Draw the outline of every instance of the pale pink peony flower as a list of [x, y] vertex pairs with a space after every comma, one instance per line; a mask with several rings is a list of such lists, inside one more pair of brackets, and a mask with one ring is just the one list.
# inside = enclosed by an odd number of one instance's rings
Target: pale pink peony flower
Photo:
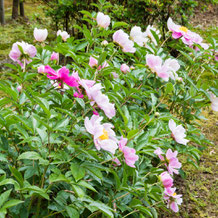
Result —
[[130, 72], [130, 69], [128, 65], [124, 64], [122, 64], [120, 68], [120, 70], [124, 73]]
[[52, 52], [50, 60], [54, 60], [59, 61], [59, 53], [53, 52]]
[[175, 188], [165, 188], [164, 194], [164, 198], [167, 202], [167, 208], [169, 208], [175, 212], [178, 212], [179, 210], [178, 204], [179, 205], [181, 205], [183, 201], [182, 199], [182, 195], [177, 195], [175, 191], [177, 189]]
[[109, 98], [106, 95], [102, 94], [101, 89], [103, 88], [100, 83], [98, 83], [94, 85], [95, 81], [94, 80], [92, 84], [87, 84], [86, 80], [82, 80], [84, 79], [80, 80], [80, 84], [85, 90], [88, 97], [91, 101], [91, 103], [89, 103], [93, 106], [96, 103], [100, 109], [102, 109], [107, 117], [110, 119], [114, 116], [115, 116], [116, 113], [114, 105], [109, 102]]
[[105, 40], [101, 42], [102, 47], [103, 46], [107, 46], [108, 45], [108, 41], [106, 40]]
[[40, 29], [34, 28], [34, 37], [36, 41], [41, 42], [45, 41], [48, 35], [48, 33], [47, 29]]
[[57, 32], [57, 36], [59, 36], [60, 35], [63, 41], [67, 41], [67, 39], [71, 36], [65, 31], [58, 30]]
[[171, 119], [169, 122], [169, 129], [171, 130], [173, 139], [178, 143], [181, 144], [185, 145], [190, 141], [186, 139], [185, 140], [186, 135], [185, 132], [187, 131], [181, 126], [183, 125], [180, 125], [176, 126], [176, 122], [175, 124], [174, 120]]
[[177, 157], [178, 151], [171, 152], [173, 151], [170, 149], [168, 149], [166, 153], [166, 159], [168, 163], [168, 164], [167, 168], [169, 173], [172, 175], [173, 173], [178, 174], [178, 169], [182, 168], [181, 167], [181, 164], [178, 159]]
[[165, 188], [169, 188], [173, 186], [173, 179], [168, 172], [164, 172], [160, 174], [160, 179], [163, 184], [163, 185]]
[[108, 15], [104, 15], [102, 12], [98, 12], [96, 19], [97, 23], [99, 27], [107, 28], [110, 24], [110, 17]]
[[120, 166], [121, 164], [121, 163], [118, 158], [114, 158], [112, 161], [116, 164], [114, 165]]
[[123, 52], [126, 52], [135, 53], [136, 49], [135, 50], [133, 41], [130, 40], [128, 34], [127, 34], [122, 30], [121, 29], [117, 31], [113, 34], [113, 41], [121, 46]]
[[212, 110], [217, 111], [218, 111], [218, 97], [217, 97], [212, 93], [208, 93], [210, 94], [211, 106]]
[[146, 34], [141, 31], [141, 27], [135, 26], [131, 29], [130, 34], [130, 39], [137, 43], [138, 45], [142, 47], [143, 46], [145, 45], [148, 40], [146, 37]]
[[102, 149], [108, 151], [113, 154], [114, 154], [118, 147], [117, 143], [118, 141], [114, 132], [112, 129], [113, 127], [113, 125], [109, 123], [101, 124], [103, 117], [97, 116], [98, 115], [93, 115], [90, 120], [87, 116], [85, 119], [85, 127], [88, 132], [93, 135], [96, 148], [98, 150]]
[[175, 80], [179, 77], [178, 76], [176, 72], [180, 67], [180, 66], [177, 60], [173, 59], [167, 59], [163, 64], [163, 59], [162, 61], [161, 57], [153, 55], [154, 54], [147, 54], [146, 57], [146, 62], [149, 67], [153, 73], [156, 73], [158, 77], [162, 78], [164, 81], [168, 81], [169, 79], [170, 78], [174, 80]]
[[122, 153], [123, 152], [126, 164], [131, 167], [135, 168], [135, 162], [139, 159], [138, 155], [134, 154], [136, 153], [135, 149], [127, 147], [126, 145], [127, 143], [127, 139], [122, 137], [121, 138], [119, 142], [119, 149]]
[[17, 91], [20, 92], [21, 92], [22, 88], [23, 87], [19, 85], [17, 88]]
[[39, 73], [45, 73], [45, 66], [43, 65], [41, 65], [37, 68], [38, 72]]
[[35, 56], [37, 52], [36, 48], [32, 45], [24, 42], [23, 41], [21, 42], [17, 42], [13, 44], [12, 49], [9, 54], [9, 56], [12, 60], [16, 62], [23, 67], [24, 61], [27, 64], [31, 62], [33, 57]]

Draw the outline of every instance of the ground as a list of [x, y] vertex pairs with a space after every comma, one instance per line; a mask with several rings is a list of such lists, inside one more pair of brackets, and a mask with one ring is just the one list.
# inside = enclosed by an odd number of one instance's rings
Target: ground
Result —
[[[212, 112], [209, 108], [203, 112], [207, 120], [201, 122], [203, 133], [214, 143], [204, 150], [201, 159], [199, 168], [197, 169], [190, 165], [183, 169], [187, 175], [186, 179], [178, 179], [178, 184], [175, 185], [179, 187], [179, 193], [182, 193], [184, 201], [179, 213], [177, 215], [165, 212], [164, 211], [161, 217], [165, 218], [169, 217], [172, 218], [180, 217], [184, 218], [203, 217], [213, 218], [218, 217], [217, 205], [218, 193], [217, 189], [218, 185], [217, 180], [218, 176], [217, 155], [218, 150], [217, 146], [218, 142], [218, 112]], [[43, 27], [44, 19], [47, 19], [42, 16], [42, 10], [41, 6], [33, 3], [26, 2], [25, 5], [28, 19], [22, 20], [22, 24], [10, 21], [11, 11], [11, 1], [7, 0], [5, 2], [7, 24], [3, 27], [0, 26], [0, 64], [4, 63], [5, 59], [9, 60], [8, 56], [11, 46], [14, 42], [33, 38], [32, 33], [37, 19], [37, 22], [41, 22], [41, 27]], [[210, 5], [208, 10], [202, 13], [202, 9], [198, 8], [190, 23], [194, 28], [197, 31], [204, 37], [211, 36], [218, 38], [218, 30], [217, 26], [218, 20], [218, 8]], [[2, 69], [0, 65], [0, 72], [3, 73]]]

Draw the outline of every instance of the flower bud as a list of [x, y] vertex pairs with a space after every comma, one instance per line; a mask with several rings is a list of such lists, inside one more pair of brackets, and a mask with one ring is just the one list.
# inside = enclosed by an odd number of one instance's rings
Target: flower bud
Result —
[[22, 88], [23, 87], [19, 85], [17, 88], [17, 91], [20, 92], [21, 92]]
[[48, 33], [47, 29], [39, 29], [35, 28], [34, 31], [34, 37], [36, 41], [41, 42], [45, 41], [48, 35]]
[[108, 41], [107, 40], [103, 40], [105, 41], [102, 41], [101, 45], [103, 46], [107, 46], [108, 45]]

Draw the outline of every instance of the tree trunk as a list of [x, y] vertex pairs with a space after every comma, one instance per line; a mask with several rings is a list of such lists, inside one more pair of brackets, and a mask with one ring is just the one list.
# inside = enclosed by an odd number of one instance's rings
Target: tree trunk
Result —
[[13, 0], [12, 16], [12, 19], [17, 19], [18, 17], [18, 12], [19, 4], [19, 0]]
[[0, 22], [3, 26], [5, 24], [4, 13], [4, 0], [0, 0]]
[[24, 9], [24, 1], [22, 0], [20, 0], [20, 4], [19, 2], [20, 6], [20, 16], [24, 17], [25, 16]]

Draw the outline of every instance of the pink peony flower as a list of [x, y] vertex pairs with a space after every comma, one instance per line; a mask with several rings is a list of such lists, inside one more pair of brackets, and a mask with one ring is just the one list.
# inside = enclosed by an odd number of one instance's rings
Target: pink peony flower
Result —
[[52, 52], [50, 60], [54, 60], [59, 61], [59, 53], [53, 52]]
[[110, 17], [108, 15], [104, 15], [102, 12], [98, 12], [96, 20], [99, 27], [107, 28], [110, 24]]
[[173, 151], [170, 149], [168, 149], [166, 153], [166, 160], [168, 163], [168, 167], [167, 165], [168, 172], [172, 175], [173, 173], [178, 174], [178, 169], [182, 168], [181, 167], [181, 164], [178, 159], [177, 157], [178, 151], [171, 152]]
[[211, 106], [212, 110], [217, 111], [218, 111], [218, 97], [217, 97], [212, 93], [208, 93], [210, 94]]
[[120, 70], [124, 73], [130, 72], [130, 69], [128, 65], [124, 64], [122, 64], [120, 68]]
[[98, 115], [93, 115], [90, 120], [87, 116], [85, 119], [85, 127], [88, 132], [93, 135], [96, 148], [98, 150], [102, 149], [108, 151], [113, 154], [115, 154], [116, 149], [118, 148], [116, 136], [113, 130], [112, 131], [113, 125], [109, 123], [101, 124], [103, 117], [97, 116]]
[[171, 119], [169, 122], [169, 129], [171, 130], [172, 134], [172, 136], [177, 143], [185, 145], [190, 141], [186, 139], [185, 140], [186, 135], [185, 132], [187, 131], [181, 126], [183, 125], [176, 126], [176, 123]]
[[34, 46], [29, 44], [22, 41], [23, 42], [17, 42], [13, 44], [12, 49], [9, 54], [9, 56], [12, 60], [16, 62], [23, 67], [23, 63], [25, 62], [27, 64], [31, 62], [32, 61], [31, 58], [32, 58], [36, 55], [37, 51], [35, 47]]
[[39, 73], [45, 73], [45, 66], [43, 65], [41, 65], [37, 68], [38, 72]]
[[40, 29], [34, 28], [34, 36], [35, 40], [41, 42], [45, 41], [48, 35], [48, 33], [47, 29]]
[[17, 91], [20, 92], [21, 92], [22, 88], [23, 87], [19, 85], [17, 88]]
[[146, 57], [146, 62], [149, 67], [153, 73], [156, 73], [158, 77], [162, 78], [164, 81], [168, 81], [169, 79], [170, 78], [174, 80], [175, 80], [179, 77], [178, 76], [176, 72], [180, 67], [180, 66], [177, 60], [173, 59], [167, 59], [163, 64], [163, 60], [158, 56], [156, 56], [152, 54], [147, 54]]
[[165, 166], [167, 167], [169, 173], [172, 175], [173, 173], [178, 174], [178, 169], [182, 168], [181, 167], [181, 164], [178, 159], [177, 156], [178, 152], [177, 151], [173, 152], [172, 151], [171, 149], [168, 149], [165, 155], [160, 148], [158, 148], [153, 152], [159, 157], [161, 161], [165, 162]]
[[135, 149], [127, 147], [126, 145], [127, 143], [127, 139], [122, 137], [121, 138], [119, 142], [119, 149], [122, 153], [123, 152], [126, 164], [131, 167], [135, 168], [135, 164], [134, 166], [135, 163], [138, 159], [139, 158], [138, 155], [134, 154], [136, 153]]
[[160, 179], [163, 184], [163, 185], [165, 188], [169, 188], [173, 186], [173, 179], [168, 172], [164, 172], [160, 174]]
[[47, 77], [52, 80], [62, 81], [68, 85], [72, 87], [78, 87], [79, 85], [76, 78], [73, 76], [69, 76], [69, 69], [68, 69], [65, 67], [60, 68], [57, 72], [48, 65], [46, 65], [45, 68], [45, 73], [49, 74], [47, 76]]
[[87, 81], [82, 79], [81, 81], [80, 79], [80, 84], [85, 90], [88, 97], [91, 101], [91, 105], [97, 104], [99, 108], [103, 110], [106, 116], [110, 119], [116, 114], [114, 104], [112, 104], [110, 103], [108, 98], [106, 95], [102, 94], [101, 89], [103, 88], [100, 83], [96, 84], [95, 85], [95, 81], [90, 82], [90, 80], [88, 84], [87, 85]]
[[177, 195], [175, 191], [177, 189], [175, 188], [165, 188], [164, 194], [164, 198], [167, 202], [167, 208], [169, 208], [175, 212], [178, 212], [179, 210], [178, 204], [179, 205], [181, 205], [183, 201], [182, 199], [182, 195]]
[[129, 36], [124, 31], [120, 29], [121, 30], [116, 31], [113, 35], [113, 41], [121, 46], [123, 52], [126, 52], [135, 53], [136, 49], [134, 48], [134, 44], [130, 39], [129, 41]]
[[59, 36], [60, 35], [63, 41], [67, 41], [67, 39], [71, 36], [65, 31], [58, 30], [57, 32], [57, 36]]

